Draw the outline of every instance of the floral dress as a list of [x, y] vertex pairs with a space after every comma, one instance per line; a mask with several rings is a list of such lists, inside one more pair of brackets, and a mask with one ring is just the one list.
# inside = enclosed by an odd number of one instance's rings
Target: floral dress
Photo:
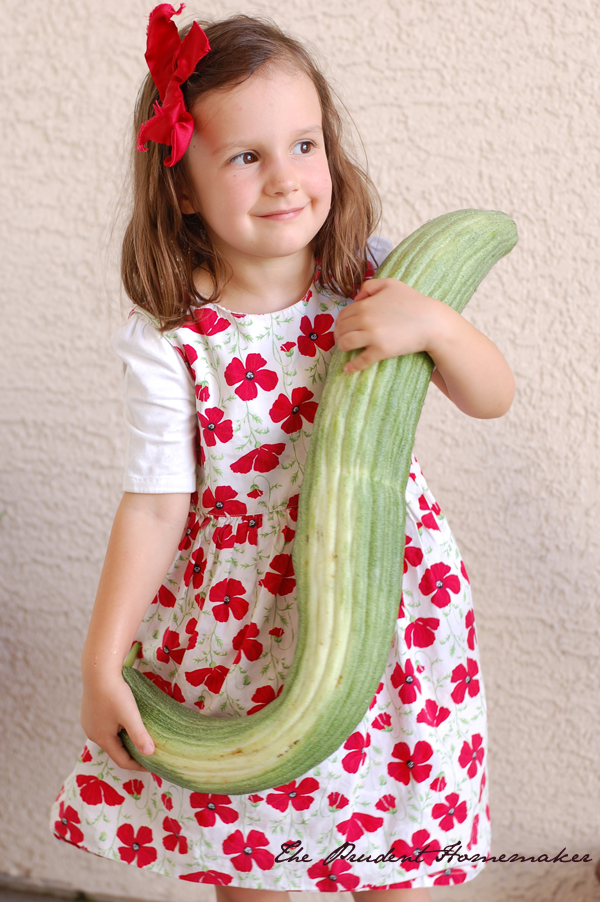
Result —
[[[469, 580], [451, 532], [413, 457], [406, 493], [406, 536], [403, 594], [387, 665], [368, 712], [339, 749], [311, 771], [285, 785], [244, 796], [192, 792], [150, 774], [119, 769], [97, 745], [89, 741], [52, 807], [51, 824], [55, 837], [98, 855], [186, 881], [264, 889], [332, 892], [462, 883], [478, 874], [489, 852], [490, 831], [486, 773], [486, 713]], [[349, 301], [313, 287], [301, 301], [272, 315], [238, 314], [214, 303], [197, 310], [179, 329], [162, 336], [143, 312], [135, 309], [125, 329], [130, 346], [141, 347], [148, 361], [156, 347], [172, 368], [187, 406], [185, 428], [174, 425], [174, 437], [155, 427], [156, 443], [172, 440], [188, 457], [187, 472], [161, 482], [154, 463], [147, 479], [158, 481], [160, 491], [192, 491], [188, 522], [173, 564], [137, 632], [141, 648], [136, 666], [166, 694], [209, 717], [247, 717], [271, 703], [281, 691], [294, 654], [297, 624], [292, 556], [299, 496], [313, 424], [333, 347], [336, 315]], [[456, 855], [440, 858], [440, 851], [451, 848]], [[145, 430], [136, 423], [137, 441]]]

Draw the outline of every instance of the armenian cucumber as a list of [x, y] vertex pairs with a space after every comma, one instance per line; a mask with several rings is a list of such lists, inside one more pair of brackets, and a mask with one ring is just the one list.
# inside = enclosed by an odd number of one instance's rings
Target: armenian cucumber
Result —
[[[131, 755], [153, 773], [193, 791], [244, 795], [289, 783], [320, 763], [339, 748], [362, 719], [374, 695], [388, 659], [401, 596], [405, 529], [405, 492], [416, 428], [434, 364], [425, 352], [387, 359], [353, 375], [343, 372], [343, 365], [360, 351], [344, 353], [335, 348], [315, 420], [301, 491], [293, 558], [297, 587], [298, 637], [294, 660], [281, 695], [262, 710], [248, 717], [212, 718], [172, 700], [132, 666], [123, 667], [123, 676], [133, 692], [144, 723], [155, 743], [155, 753], [143, 757], [123, 730], [121, 737]], [[502, 212], [463, 210], [443, 215], [421, 226], [392, 252], [377, 271], [375, 278], [394, 277], [461, 312], [489, 269], [517, 244], [516, 224]]]

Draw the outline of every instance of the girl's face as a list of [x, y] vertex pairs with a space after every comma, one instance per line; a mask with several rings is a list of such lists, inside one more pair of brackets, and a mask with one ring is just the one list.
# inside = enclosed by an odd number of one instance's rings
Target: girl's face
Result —
[[259, 70], [242, 84], [224, 92], [214, 91], [202, 98], [193, 109], [195, 130], [185, 157], [185, 167], [196, 197], [183, 196], [180, 200], [182, 213], [199, 212], [215, 246], [230, 263], [251, 257], [269, 259], [297, 255], [305, 263], [305, 255], [312, 252], [311, 242], [327, 218], [331, 203], [332, 184], [324, 145], [320, 101], [312, 81], [303, 73], [293, 73], [274, 65], [264, 72]]

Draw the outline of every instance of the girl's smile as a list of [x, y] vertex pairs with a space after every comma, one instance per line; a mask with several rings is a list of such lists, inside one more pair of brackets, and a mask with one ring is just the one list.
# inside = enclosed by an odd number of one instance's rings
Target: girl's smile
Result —
[[186, 173], [194, 195], [180, 198], [183, 213], [199, 212], [213, 243], [234, 270], [256, 264], [262, 267], [266, 261], [283, 258], [304, 270], [312, 256], [312, 241], [326, 219], [331, 205], [332, 184], [324, 143], [320, 101], [312, 81], [304, 74], [277, 65], [258, 71], [240, 85], [226, 91], [212, 92], [201, 99], [192, 110], [196, 128], [185, 158]]

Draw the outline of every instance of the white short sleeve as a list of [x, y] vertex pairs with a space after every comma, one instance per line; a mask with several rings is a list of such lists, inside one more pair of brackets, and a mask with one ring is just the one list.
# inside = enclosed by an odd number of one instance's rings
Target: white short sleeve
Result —
[[127, 492], [160, 494], [164, 493], [193, 492], [196, 487], [196, 449], [197, 422], [194, 385], [182, 359], [168, 341], [152, 324], [139, 314], [133, 314], [113, 338], [112, 346], [125, 365], [126, 416], [128, 443], [123, 489]]
[[378, 236], [370, 236], [368, 243], [368, 253], [371, 260], [376, 268], [382, 263], [395, 246], [389, 239]]

